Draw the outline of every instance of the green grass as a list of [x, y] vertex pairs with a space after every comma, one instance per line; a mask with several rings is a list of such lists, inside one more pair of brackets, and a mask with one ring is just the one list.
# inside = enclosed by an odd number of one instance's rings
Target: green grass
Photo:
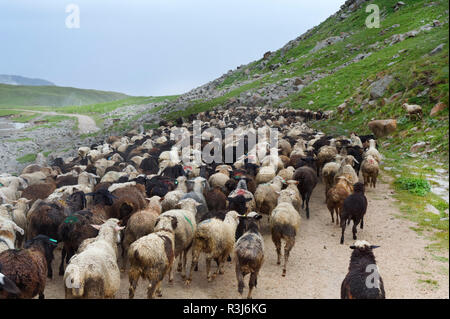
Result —
[[424, 196], [430, 192], [431, 188], [429, 183], [426, 179], [413, 177], [401, 177], [396, 180], [395, 180], [394, 184], [397, 188], [402, 190], [406, 190], [413, 194], [418, 195], [423, 197]]
[[5, 106], [54, 106], [77, 105], [82, 105], [95, 103], [106, 102], [127, 98], [128, 96], [122, 93], [81, 89], [69, 87], [47, 86], [21, 86], [0, 84], [0, 105]]
[[6, 141], [9, 142], [20, 142], [31, 141], [34, 139], [26, 137], [25, 138], [11, 139]]
[[14, 117], [12, 120], [13, 122], [24, 123], [30, 122], [32, 120], [41, 115], [37, 113], [35, 113], [29, 114], [28, 112], [24, 112], [18, 117]]
[[20, 111], [10, 110], [4, 110], [0, 109], [0, 117], [4, 117], [12, 115], [20, 114], [21, 113]]
[[26, 163], [33, 162], [36, 160], [37, 154], [32, 154], [30, 153], [16, 159], [17, 161], [18, 162], [22, 164]]

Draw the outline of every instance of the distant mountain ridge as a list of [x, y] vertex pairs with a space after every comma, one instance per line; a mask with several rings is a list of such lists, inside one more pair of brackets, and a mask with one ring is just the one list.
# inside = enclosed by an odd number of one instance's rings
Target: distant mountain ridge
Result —
[[41, 79], [35, 78], [31, 78], [15, 75], [10, 75], [0, 74], [0, 83], [4, 84], [13, 85], [37, 86], [55, 86], [55, 84], [49, 81]]

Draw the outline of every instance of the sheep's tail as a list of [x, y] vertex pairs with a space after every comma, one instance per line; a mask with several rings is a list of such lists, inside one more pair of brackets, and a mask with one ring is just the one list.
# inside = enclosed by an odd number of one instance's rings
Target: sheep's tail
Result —
[[66, 272], [68, 275], [65, 279], [65, 285], [66, 289], [70, 289], [73, 296], [78, 298], [83, 297], [84, 293], [84, 286], [82, 283], [81, 273], [80, 269], [76, 266], [72, 264], [67, 267]]
[[273, 234], [279, 234], [284, 238], [292, 238], [296, 236], [296, 229], [293, 225], [286, 223], [273, 223], [271, 226], [272, 235]]

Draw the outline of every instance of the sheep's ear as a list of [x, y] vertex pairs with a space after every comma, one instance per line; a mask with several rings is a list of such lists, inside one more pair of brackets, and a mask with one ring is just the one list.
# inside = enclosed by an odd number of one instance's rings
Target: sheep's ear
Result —
[[351, 249], [355, 249], [357, 247], [353, 245], [352, 245], [348, 247]]
[[200, 203], [196, 202], [195, 205], [197, 207], [202, 205], [202, 203]]
[[227, 197], [227, 199], [230, 203], [231, 202], [235, 201], [235, 198], [233, 197]]
[[253, 217], [253, 218], [257, 220], [261, 219], [263, 216], [260, 214], [258, 214]]
[[252, 198], [245, 198], [245, 202], [248, 202], [252, 200]]
[[373, 249], [381, 247], [376, 245], [371, 245], [370, 248]]
[[120, 231], [126, 228], [124, 227], [126, 226], [116, 226], [115, 229], [116, 231]]
[[97, 225], [91, 224], [91, 226], [98, 230], [100, 230], [101, 226], [99, 225]]
[[280, 195], [282, 193], [279, 191], [275, 191], [276, 194]]

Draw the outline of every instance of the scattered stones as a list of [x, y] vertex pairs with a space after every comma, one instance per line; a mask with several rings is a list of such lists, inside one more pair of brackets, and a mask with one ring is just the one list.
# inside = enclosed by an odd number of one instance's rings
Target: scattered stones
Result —
[[425, 208], [427, 212], [428, 212], [432, 213], [436, 215], [440, 215], [440, 211], [432, 205], [431, 204], [427, 204]]
[[427, 144], [427, 142], [422, 142], [424, 141], [416, 143], [415, 144], [411, 146], [410, 151], [410, 152], [415, 153], [419, 152], [421, 149], [425, 148], [425, 147]]
[[443, 43], [439, 45], [429, 53], [430, 56], [434, 55], [438, 53], [443, 50], [443, 49], [445, 45], [445, 43]]

